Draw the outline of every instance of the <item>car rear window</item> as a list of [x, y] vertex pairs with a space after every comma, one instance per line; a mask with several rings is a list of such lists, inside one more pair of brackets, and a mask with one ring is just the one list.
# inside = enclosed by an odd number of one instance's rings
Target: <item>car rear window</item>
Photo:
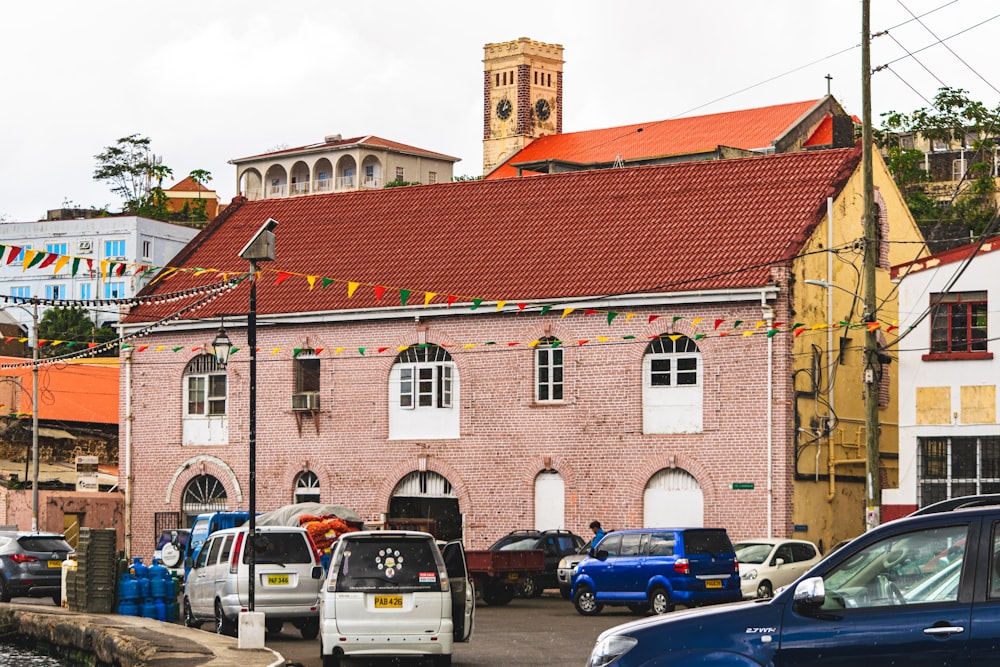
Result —
[[54, 537], [22, 537], [18, 541], [21, 546], [25, 551], [34, 552], [68, 552], [72, 551], [72, 547], [63, 539]]
[[[268, 532], [260, 535], [256, 540], [255, 563], [260, 564], [312, 564], [312, 552], [304, 534], [296, 532], [290, 533]], [[243, 563], [249, 563], [249, 549], [244, 549]]]
[[683, 536], [685, 551], [688, 555], [698, 554], [706, 555], [713, 554], [733, 553], [733, 546], [725, 530], [699, 530], [685, 532]]
[[396, 538], [354, 539], [345, 544], [337, 570], [337, 591], [363, 591], [378, 592], [383, 591], [406, 592], [441, 590], [435, 544], [426, 538], [409, 539]]

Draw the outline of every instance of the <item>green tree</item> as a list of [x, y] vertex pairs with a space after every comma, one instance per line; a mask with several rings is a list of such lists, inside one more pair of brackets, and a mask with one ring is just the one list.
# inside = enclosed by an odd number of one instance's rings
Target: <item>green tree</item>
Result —
[[[922, 226], [941, 224], [958, 224], [977, 235], [985, 231], [996, 216], [996, 198], [997, 186], [988, 161], [996, 149], [994, 138], [1000, 129], [1000, 106], [991, 111], [982, 103], [969, 98], [967, 91], [958, 88], [942, 87], [938, 92], [931, 107], [920, 108], [910, 113], [891, 111], [883, 114], [883, 124], [875, 136], [887, 155], [887, 164], [915, 219]], [[923, 155], [921, 151], [902, 147], [898, 138], [904, 134], [918, 136], [931, 142], [944, 142], [947, 146], [957, 142], [972, 149], [973, 160], [963, 178], [963, 185], [948, 205], [940, 206], [926, 189], [931, 178], [923, 168]]]
[[[39, 322], [38, 335], [39, 340], [60, 341], [77, 344], [72, 346], [62, 345], [53, 347], [40, 345], [39, 356], [47, 358], [63, 355], [83, 348], [79, 346], [92, 342], [101, 343], [114, 340], [118, 337], [114, 330], [108, 327], [97, 328], [88, 311], [80, 307], [50, 308], [45, 311]], [[118, 357], [118, 347], [116, 346], [98, 356]]]
[[98, 163], [93, 175], [94, 180], [109, 183], [113, 192], [122, 198], [124, 213], [162, 220], [167, 220], [166, 196], [162, 188], [162, 179], [173, 175], [172, 169], [162, 163], [161, 158], [153, 154], [150, 147], [152, 140], [137, 133], [117, 139], [116, 144], [94, 156]]
[[[208, 220], [207, 211], [207, 200], [201, 198], [201, 190], [199, 189], [197, 198], [184, 206], [188, 210], [186, 221], [195, 222], [205, 222]], [[202, 169], [196, 169], [189, 172], [189, 177], [198, 185], [204, 187], [212, 180], [212, 176], [209, 171]]]

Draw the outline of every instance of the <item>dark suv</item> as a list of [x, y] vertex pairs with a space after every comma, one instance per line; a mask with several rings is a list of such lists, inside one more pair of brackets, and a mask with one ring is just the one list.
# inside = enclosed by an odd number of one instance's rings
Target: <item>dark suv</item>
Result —
[[564, 556], [576, 553], [584, 544], [583, 538], [567, 530], [523, 530], [513, 531], [500, 539], [491, 546], [489, 550], [543, 550], [545, 567], [544, 572], [533, 576], [522, 576], [518, 582], [517, 593], [522, 597], [539, 597], [545, 589], [554, 589], [559, 587], [556, 573], [559, 562]]
[[759, 600], [638, 621], [609, 629], [599, 636], [588, 664], [621, 667], [668, 663], [675, 666], [717, 664], [721, 656], [731, 665], [809, 665], [813, 667], [854, 664], [973, 665], [994, 664], [1000, 636], [1000, 495], [953, 498], [921, 509], [907, 517], [887, 523], [859, 537], [829, 555], [770, 600]]
[[57, 606], [61, 603], [62, 563], [74, 551], [61, 534], [18, 531], [0, 531], [0, 601], [9, 602], [12, 597], [51, 597]]

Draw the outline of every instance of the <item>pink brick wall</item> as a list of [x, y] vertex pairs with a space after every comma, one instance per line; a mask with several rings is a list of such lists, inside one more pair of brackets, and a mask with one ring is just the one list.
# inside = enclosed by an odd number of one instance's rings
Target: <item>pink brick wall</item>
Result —
[[[641, 369], [647, 338], [670, 330], [672, 316], [648, 322], [649, 311], [640, 311], [626, 324], [623, 314], [609, 327], [604, 314], [493, 314], [424, 319], [418, 326], [412, 318], [338, 324], [258, 327], [257, 508], [264, 511], [291, 502], [295, 475], [308, 468], [320, 479], [322, 501], [347, 505], [370, 521], [387, 511], [393, 487], [426, 457], [426, 468], [445, 476], [453, 486], [466, 519], [466, 546], [481, 549], [509, 530], [533, 527], [533, 480], [548, 458], [565, 480], [565, 526], [586, 537], [592, 518], [617, 529], [642, 526], [644, 486], [657, 471], [673, 465], [695, 476], [704, 494], [705, 524], [727, 527], [735, 540], [765, 533], [767, 516], [766, 389], [768, 340], [765, 335], [716, 337], [712, 329], [716, 317], [753, 323], [760, 319], [760, 306], [752, 303], [671, 308], [670, 313], [684, 318], [672, 326], [678, 334], [710, 333], [698, 343], [703, 355], [704, 432], [691, 435], [646, 435], [642, 434]], [[181, 447], [182, 374], [195, 346], [210, 344], [215, 329], [205, 333], [168, 332], [143, 339], [147, 351], [134, 353], [132, 371], [133, 532], [132, 554], [151, 555], [155, 512], [178, 511], [185, 483], [206, 472], [226, 484], [229, 509], [247, 508], [248, 354], [240, 353], [230, 362], [229, 445]], [[452, 440], [388, 441], [388, 377], [398, 346], [418, 343], [417, 327], [426, 327], [426, 342], [447, 345], [458, 367], [461, 386], [461, 438]], [[791, 535], [791, 335], [781, 334], [770, 339], [774, 347], [774, 534]], [[522, 345], [508, 347], [507, 341], [530, 341], [546, 336], [545, 325], [565, 343], [565, 402], [556, 406], [533, 403], [533, 350]], [[320, 431], [307, 418], [300, 431], [290, 404], [293, 382], [292, 348], [323, 347]], [[245, 331], [226, 325], [231, 339], [245, 346]], [[732, 482], [754, 482], [754, 490], [731, 490]], [[122, 402], [126, 401], [128, 373], [123, 372]], [[126, 483], [123, 433], [122, 489]], [[464, 349], [466, 342], [497, 342]], [[787, 319], [787, 309], [777, 308], [777, 319]], [[695, 317], [706, 318], [695, 330], [690, 323]], [[361, 345], [370, 347], [363, 358], [356, 350]], [[611, 342], [597, 343], [598, 336], [613, 336]], [[375, 346], [390, 348], [379, 355]]]

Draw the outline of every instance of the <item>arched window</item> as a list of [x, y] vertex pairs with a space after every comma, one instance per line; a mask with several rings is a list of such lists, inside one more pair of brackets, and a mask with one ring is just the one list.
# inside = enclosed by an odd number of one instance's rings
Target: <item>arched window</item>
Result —
[[447, 350], [438, 345], [421, 343], [407, 348], [398, 355], [389, 375], [388, 399], [389, 403], [389, 439], [446, 439], [459, 437], [460, 413], [458, 368]]
[[185, 487], [181, 498], [182, 511], [185, 517], [185, 525], [190, 527], [195, 517], [199, 514], [227, 510], [227, 494], [224, 486], [215, 476], [204, 474], [190, 480]]
[[227, 377], [225, 368], [219, 365], [213, 354], [202, 354], [192, 359], [184, 369], [183, 445], [226, 444], [228, 436], [227, 407]]
[[293, 501], [296, 503], [309, 502], [320, 502], [320, 484], [317, 475], [311, 471], [303, 471], [296, 476]]
[[535, 348], [536, 401], [543, 402], [561, 401], [563, 397], [564, 350], [559, 347], [561, 341], [553, 337], [541, 338]]
[[643, 363], [643, 432], [649, 434], [684, 433], [702, 432], [702, 383], [701, 354], [695, 342], [687, 336], [676, 334], [661, 334], [646, 346]]

